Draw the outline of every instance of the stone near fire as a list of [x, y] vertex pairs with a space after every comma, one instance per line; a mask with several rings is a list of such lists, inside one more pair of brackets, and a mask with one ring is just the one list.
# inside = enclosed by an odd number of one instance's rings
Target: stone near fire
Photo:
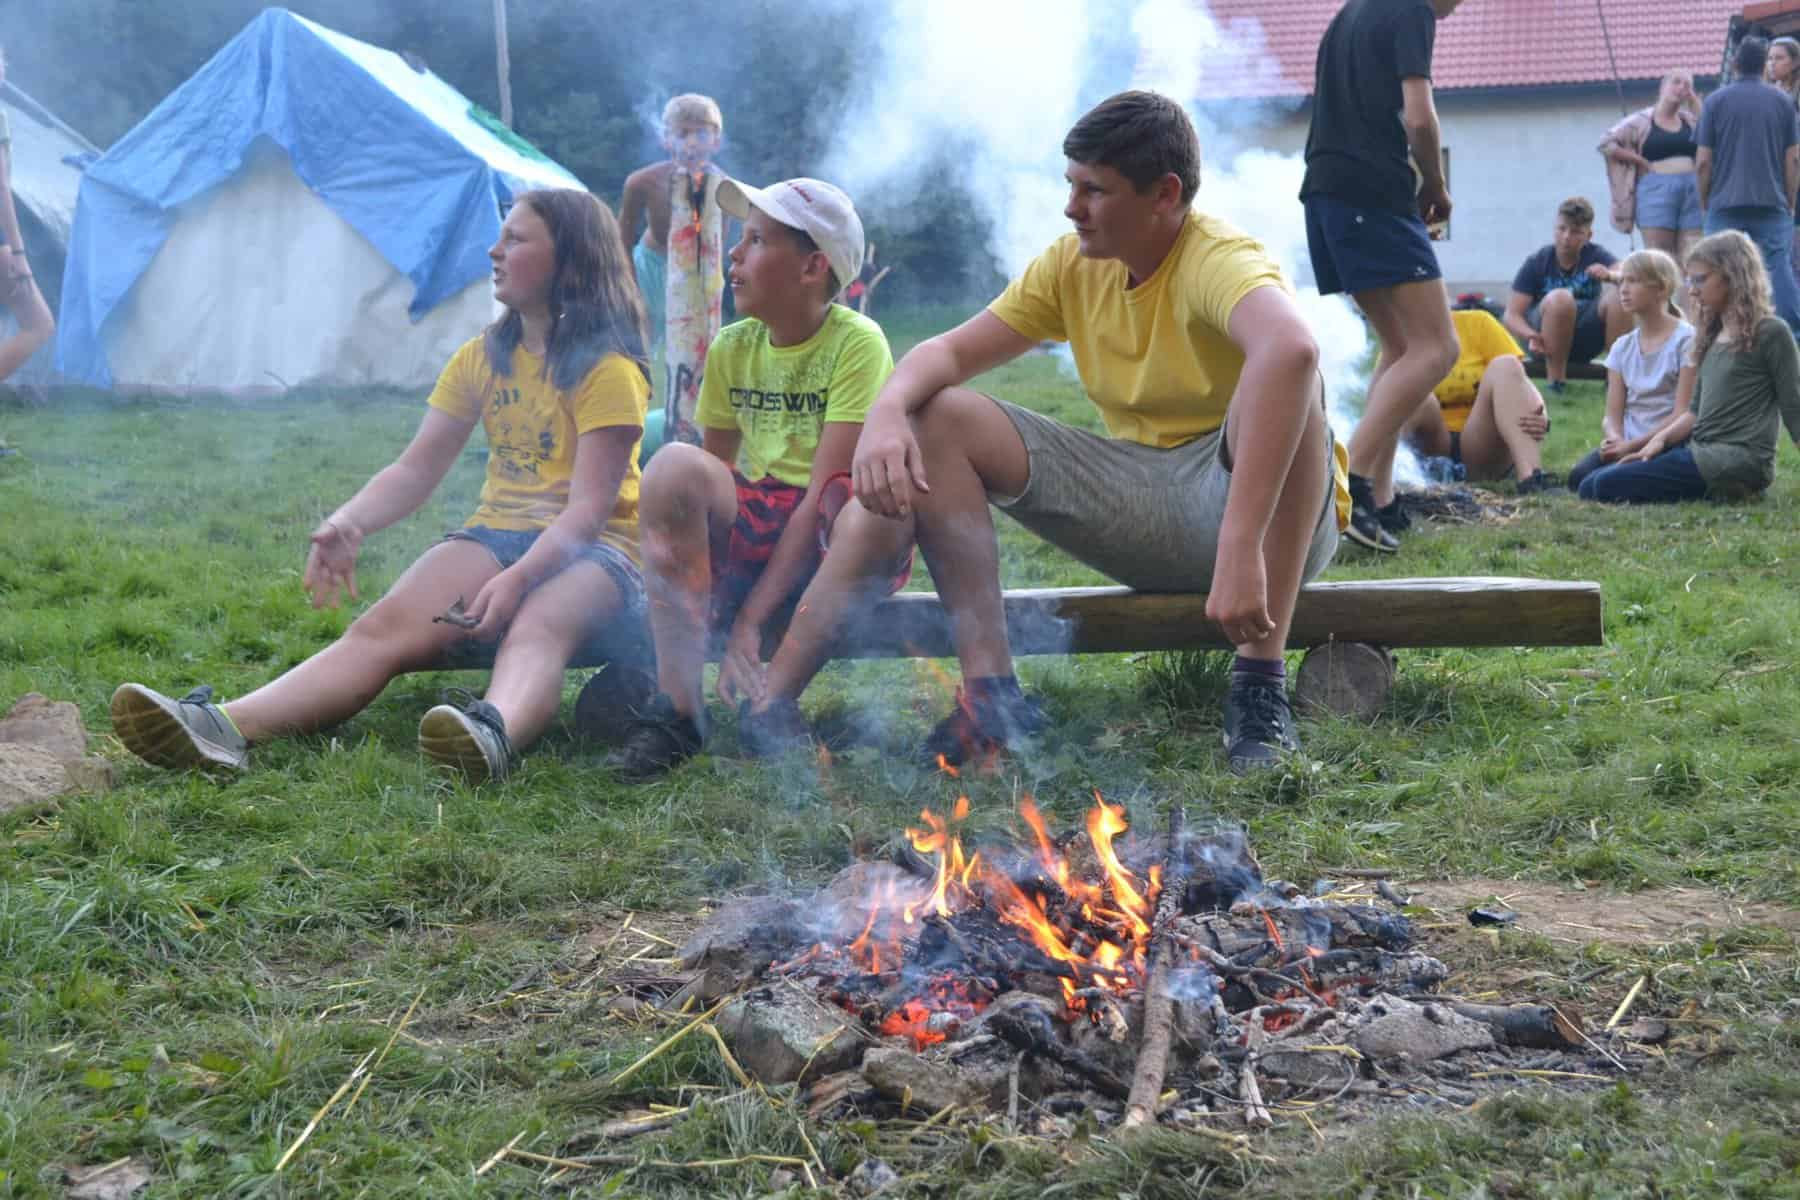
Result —
[[[723, 974], [734, 974], [741, 983], [757, 977], [769, 964], [792, 949], [801, 938], [800, 907], [795, 901], [773, 896], [754, 896], [730, 900], [698, 927], [679, 951], [679, 965], [687, 970], [718, 966]], [[731, 991], [735, 985], [726, 987], [719, 996]]]
[[[42, 806], [58, 795], [79, 791], [105, 791], [113, 785], [113, 769], [105, 759], [87, 753], [87, 736], [75, 703], [52, 701], [37, 693], [26, 693], [0, 721], [0, 814]], [[60, 768], [60, 772], [46, 765], [46, 759]]]
[[1488, 1025], [1456, 1014], [1447, 1005], [1414, 1003], [1386, 993], [1371, 997], [1360, 1014], [1351, 1021], [1348, 1042], [1360, 1052], [1373, 1059], [1388, 1059], [1404, 1054], [1419, 1062], [1446, 1056], [1464, 1050], [1485, 1050], [1495, 1048], [1494, 1032]]
[[794, 986], [781, 984], [756, 989], [729, 1003], [720, 1013], [716, 1025], [745, 1069], [765, 1083], [802, 1082], [857, 1066], [866, 1045], [853, 1015], [828, 1006]]
[[806, 906], [810, 940], [842, 944], [857, 938], [866, 924], [871, 905], [878, 903], [894, 908], [925, 901], [931, 893], [931, 886], [894, 864], [880, 861], [859, 861], [845, 868], [825, 887], [815, 894]]
[[880, 1194], [899, 1182], [900, 1178], [892, 1166], [877, 1158], [866, 1158], [846, 1176], [845, 1184], [851, 1195], [860, 1198], [872, 1197]]
[[[1004, 1110], [1008, 1100], [1010, 1071], [1014, 1054], [996, 1039], [984, 1038], [981, 1046], [964, 1047], [962, 1051], [928, 1057], [899, 1046], [875, 1046], [865, 1054], [862, 1065], [863, 1079], [887, 1098], [929, 1115], [950, 1108]], [[984, 1052], [990, 1044], [995, 1052]]]

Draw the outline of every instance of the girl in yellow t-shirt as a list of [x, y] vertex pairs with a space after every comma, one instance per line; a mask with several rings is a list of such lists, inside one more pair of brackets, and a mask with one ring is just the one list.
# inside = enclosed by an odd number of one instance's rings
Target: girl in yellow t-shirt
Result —
[[491, 448], [480, 507], [468, 523], [425, 552], [336, 642], [269, 684], [223, 706], [202, 686], [178, 701], [132, 682], [117, 688], [110, 705], [114, 729], [132, 752], [157, 766], [244, 766], [252, 741], [331, 726], [361, 711], [396, 675], [433, 666], [463, 638], [498, 642], [486, 698], [432, 708], [420, 722], [420, 751], [481, 781], [506, 775], [519, 748], [539, 736], [559, 707], [565, 666], [588, 638], [607, 632], [629, 636], [641, 629], [642, 585], [635, 557], [639, 443], [648, 393], [645, 320], [612, 212], [584, 190], [546, 189], [520, 195], [490, 252], [495, 297], [506, 309], [499, 321], [458, 350], [438, 381], [421, 425], [404, 452], [313, 530], [303, 579], [316, 608], [358, 595], [353, 571], [363, 538], [418, 510], [448, 473], [479, 420]]
[[1550, 427], [1543, 397], [1526, 376], [1519, 346], [1501, 323], [1484, 309], [1470, 308], [1451, 313], [1461, 347], [1459, 357], [1451, 371], [1403, 427], [1403, 438], [1420, 455], [1439, 456], [1463, 463], [1470, 480], [1495, 480], [1514, 473], [1521, 493], [1537, 492], [1552, 485], [1541, 469], [1541, 443]]

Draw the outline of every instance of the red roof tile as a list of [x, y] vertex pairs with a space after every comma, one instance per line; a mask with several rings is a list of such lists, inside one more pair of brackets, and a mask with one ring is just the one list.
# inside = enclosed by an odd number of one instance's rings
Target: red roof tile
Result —
[[[1711, 77], [1719, 72], [1731, 14], [1743, 11], [1744, 0], [1468, 0], [1438, 27], [1433, 86], [1446, 89], [1611, 83], [1615, 77], [1601, 23], [1609, 35], [1619, 78], [1628, 81], [1657, 80], [1667, 70], [1680, 68]], [[1207, 69], [1206, 92], [1217, 98], [1254, 98], [1311, 95], [1318, 43], [1342, 0], [1193, 0], [1233, 34], [1259, 26], [1275, 63], [1220, 63]], [[1254, 45], [1255, 37], [1233, 39]]]

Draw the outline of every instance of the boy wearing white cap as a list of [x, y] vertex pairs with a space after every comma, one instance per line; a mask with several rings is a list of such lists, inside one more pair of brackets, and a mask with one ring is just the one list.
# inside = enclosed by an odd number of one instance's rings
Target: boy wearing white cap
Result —
[[[864, 232], [849, 196], [830, 184], [802, 177], [759, 189], [726, 179], [717, 193], [722, 210], [744, 222], [743, 238], [730, 252], [727, 276], [741, 320], [722, 331], [708, 351], [697, 412], [703, 446], [665, 445], [649, 463], [640, 488], [640, 538], [661, 691], [628, 727], [622, 746], [608, 761], [623, 776], [642, 779], [660, 775], [700, 750], [706, 727], [701, 676], [710, 639], [723, 637], [718, 689], [721, 700], [740, 705], [739, 740], [753, 754], [771, 753], [806, 737], [796, 698], [837, 630], [836, 621], [879, 579], [888, 592], [903, 586], [911, 570], [911, 536], [887, 522], [870, 521], [860, 505], [849, 505], [848, 469], [865, 414], [893, 367], [890, 350], [878, 324], [833, 300], [861, 272]], [[762, 659], [763, 631], [805, 588], [787, 635], [770, 664]], [[824, 552], [840, 520], [883, 526], [853, 540], [855, 562]], [[805, 670], [789, 669], [794, 658], [805, 658]]]

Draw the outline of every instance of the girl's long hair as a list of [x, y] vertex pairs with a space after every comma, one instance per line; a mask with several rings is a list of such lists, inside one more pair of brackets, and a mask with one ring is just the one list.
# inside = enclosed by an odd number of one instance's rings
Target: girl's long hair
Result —
[[[551, 319], [546, 347], [545, 374], [560, 391], [572, 390], [608, 353], [620, 353], [635, 363], [648, 382], [650, 376], [645, 309], [626, 260], [619, 225], [608, 206], [588, 192], [577, 189], [536, 189], [519, 194], [515, 202], [527, 205], [545, 223], [555, 249], [555, 267], [548, 303]], [[513, 352], [524, 334], [521, 314], [511, 308], [484, 332], [484, 346], [491, 369], [500, 377], [510, 376]]]
[[1698, 365], [1725, 328], [1727, 316], [1738, 337], [1745, 340], [1746, 350], [1762, 321], [1774, 315], [1770, 280], [1756, 245], [1742, 231], [1728, 230], [1702, 239], [1690, 251], [1687, 260], [1690, 269], [1694, 263], [1701, 263], [1722, 275], [1728, 287], [1729, 297], [1725, 309], [1717, 312], [1703, 306], [1698, 307], [1701, 318], [1694, 344], [1692, 363]]

